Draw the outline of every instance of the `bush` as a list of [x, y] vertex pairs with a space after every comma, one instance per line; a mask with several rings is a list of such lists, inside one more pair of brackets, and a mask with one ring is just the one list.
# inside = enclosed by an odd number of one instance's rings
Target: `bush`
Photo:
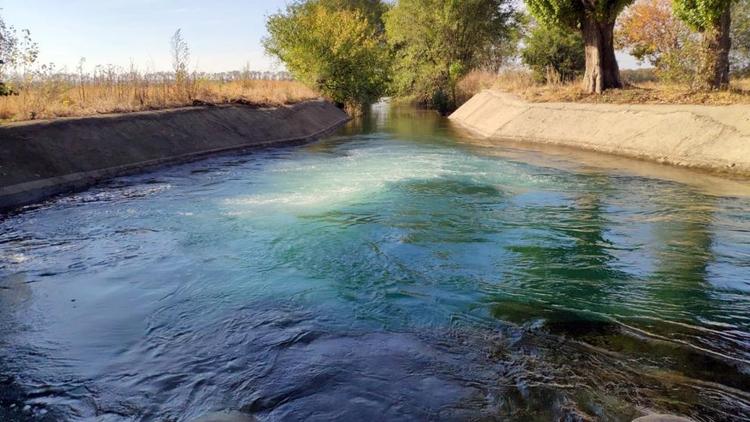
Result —
[[681, 85], [693, 89], [701, 89], [705, 88], [704, 84], [706, 68], [710, 61], [710, 57], [707, 57], [705, 48], [697, 35], [686, 39], [681, 43], [681, 48], [668, 51], [662, 55], [656, 68], [656, 73], [660, 81], [665, 83]]
[[444, 113], [456, 108], [458, 100], [458, 82], [473, 69], [496, 67], [517, 43], [518, 17], [510, 0], [399, 0], [385, 15], [385, 27], [388, 41], [394, 52], [393, 80], [392, 89], [395, 95], [413, 98], [417, 103], [435, 108]]
[[522, 62], [531, 69], [535, 80], [540, 83], [554, 83], [558, 79], [563, 82], [574, 80], [585, 71], [585, 51], [582, 36], [576, 32], [549, 25], [534, 27], [525, 38], [525, 46], [521, 52]]
[[13, 90], [6, 85], [4, 83], [0, 82], [0, 96], [7, 96], [14, 95], [15, 93]]

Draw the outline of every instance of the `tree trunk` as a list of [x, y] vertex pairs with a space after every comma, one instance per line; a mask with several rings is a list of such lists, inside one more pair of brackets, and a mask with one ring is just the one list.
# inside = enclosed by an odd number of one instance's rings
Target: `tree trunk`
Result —
[[721, 90], [728, 89], [729, 85], [729, 68], [730, 70], [729, 56], [731, 45], [730, 31], [731, 29], [731, 6], [728, 5], [724, 11], [717, 26], [704, 32], [705, 44], [707, 50], [706, 59], [708, 61], [705, 75], [708, 88]]
[[622, 88], [619, 70], [615, 54], [613, 33], [614, 29], [614, 23], [602, 22], [597, 22], [593, 16], [587, 16], [582, 26], [582, 30], [585, 46], [585, 62], [584, 89], [590, 93], [602, 93], [605, 89]]

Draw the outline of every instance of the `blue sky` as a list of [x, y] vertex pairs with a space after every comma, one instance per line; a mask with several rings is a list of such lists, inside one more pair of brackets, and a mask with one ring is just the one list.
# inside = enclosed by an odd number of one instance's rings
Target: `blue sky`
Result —
[[193, 65], [204, 71], [219, 71], [240, 69], [247, 63], [255, 70], [271, 70], [283, 68], [265, 55], [260, 42], [265, 33], [265, 18], [286, 5], [286, 0], [0, 0], [0, 8], [6, 22], [19, 29], [28, 28], [40, 46], [42, 62], [54, 62], [58, 67], [67, 66], [68, 70], [73, 70], [82, 56], [90, 69], [97, 64], [130, 65], [131, 60], [142, 70], [165, 70], [171, 67], [169, 56], [169, 39], [176, 29], [182, 28], [184, 36], [192, 51]]
[[[52, 62], [71, 71], [75, 69], [80, 58], [85, 56], [87, 69], [91, 70], [93, 66], [111, 64], [127, 67], [132, 62], [142, 70], [168, 70], [171, 66], [169, 55], [169, 39], [176, 29], [182, 28], [184, 36], [192, 51], [193, 67], [203, 71], [214, 72], [241, 69], [247, 62], [253, 70], [282, 70], [282, 66], [264, 54], [261, 41], [265, 33], [265, 17], [286, 6], [287, 0], [0, 0], [1, 12], [7, 23], [16, 27], [30, 29], [41, 50], [40, 62]], [[636, 64], [632, 58], [620, 55], [621, 68], [632, 68]]]

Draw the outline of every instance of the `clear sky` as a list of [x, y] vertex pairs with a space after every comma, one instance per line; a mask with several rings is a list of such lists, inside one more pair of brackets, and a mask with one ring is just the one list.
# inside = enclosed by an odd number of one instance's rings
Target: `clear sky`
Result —
[[[201, 71], [216, 72], [242, 69], [247, 62], [253, 70], [282, 70], [282, 66], [264, 54], [260, 41], [265, 34], [265, 17], [286, 6], [287, 0], [0, 0], [1, 12], [7, 23], [19, 29], [29, 29], [41, 48], [41, 63], [52, 62], [71, 71], [75, 70], [80, 58], [85, 57], [87, 70], [91, 70], [94, 66], [112, 64], [127, 67], [132, 62], [142, 70], [154, 71], [170, 69], [169, 42], [172, 34], [180, 27], [191, 49], [193, 66]], [[630, 57], [618, 54], [622, 69], [636, 67], [635, 61]]]
[[180, 27], [191, 49], [193, 65], [200, 70], [209, 72], [241, 69], [247, 62], [253, 70], [279, 70], [284, 68], [273, 60], [265, 56], [260, 41], [265, 34], [265, 20], [267, 16], [284, 7], [287, 0], [0, 0], [1, 13], [7, 23], [19, 29], [30, 29], [41, 50], [40, 62], [54, 62], [58, 67], [67, 66], [68, 70], [74, 70], [80, 58], [85, 56], [88, 69], [98, 64], [130, 65], [131, 60], [142, 70], [170, 70], [169, 42], [173, 33]]

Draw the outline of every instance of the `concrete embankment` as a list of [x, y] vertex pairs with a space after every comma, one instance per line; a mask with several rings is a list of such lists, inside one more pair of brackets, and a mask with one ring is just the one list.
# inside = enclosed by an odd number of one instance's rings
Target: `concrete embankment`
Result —
[[345, 112], [324, 101], [311, 101], [287, 107], [259, 109], [241, 105], [212, 106], [33, 122], [27, 122], [0, 126], [0, 211], [7, 210], [38, 202], [51, 196], [84, 188], [107, 178], [133, 173], [160, 165], [187, 161], [210, 154], [280, 143], [300, 142], [321, 137], [335, 130], [349, 119]]
[[678, 105], [620, 105], [573, 103], [529, 103], [509, 94], [488, 90], [478, 94], [451, 115], [450, 119], [482, 138], [499, 142], [505, 140], [533, 142], [578, 148], [659, 162], [673, 165], [717, 171], [744, 176], [750, 176], [750, 105], [720, 106]]

